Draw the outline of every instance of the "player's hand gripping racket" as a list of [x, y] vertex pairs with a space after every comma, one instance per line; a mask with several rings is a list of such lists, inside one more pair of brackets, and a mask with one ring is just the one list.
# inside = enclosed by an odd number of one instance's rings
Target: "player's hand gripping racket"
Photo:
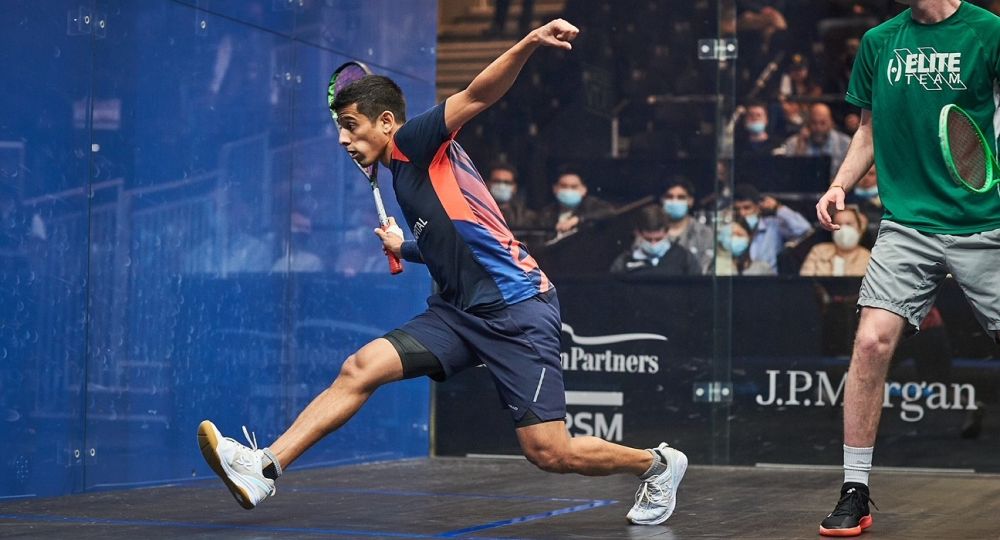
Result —
[[[338, 93], [352, 83], [372, 73], [367, 66], [359, 62], [351, 61], [340, 66], [331, 77], [328, 88], [328, 102], [334, 123], [338, 130], [337, 114], [333, 107], [334, 102]], [[374, 199], [380, 226], [384, 230], [389, 230], [389, 220], [384, 208], [377, 179], [378, 173], [378, 163], [376, 162], [367, 167], [352, 159], [364, 175], [368, 178]], [[399, 258], [389, 250], [385, 250], [389, 263], [391, 274], [397, 274], [403, 271], [403, 267]]]
[[992, 190], [1000, 180], [1000, 167], [989, 142], [983, 132], [966, 111], [953, 104], [942, 107], [939, 119], [939, 135], [944, 161], [952, 179], [963, 188], [975, 193], [982, 193]]

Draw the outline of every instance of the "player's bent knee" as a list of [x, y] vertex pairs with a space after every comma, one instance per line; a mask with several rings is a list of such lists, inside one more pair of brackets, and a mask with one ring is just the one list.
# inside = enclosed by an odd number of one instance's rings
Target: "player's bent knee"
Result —
[[525, 451], [525, 455], [529, 462], [544, 471], [554, 473], [567, 473], [574, 471], [574, 465], [572, 457], [568, 451], [557, 449], [553, 447], [537, 447]]
[[338, 379], [344, 384], [361, 389], [370, 389], [378, 385], [377, 378], [374, 367], [375, 365], [374, 359], [369, 355], [365, 354], [363, 350], [349, 356], [342, 365]]

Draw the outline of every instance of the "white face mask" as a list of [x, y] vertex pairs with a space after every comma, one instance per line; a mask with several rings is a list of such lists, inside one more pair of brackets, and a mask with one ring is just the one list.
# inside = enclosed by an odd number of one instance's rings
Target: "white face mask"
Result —
[[855, 227], [847, 225], [842, 225], [840, 229], [833, 231], [833, 240], [837, 247], [843, 250], [851, 250], [858, 246], [860, 238], [860, 233]]

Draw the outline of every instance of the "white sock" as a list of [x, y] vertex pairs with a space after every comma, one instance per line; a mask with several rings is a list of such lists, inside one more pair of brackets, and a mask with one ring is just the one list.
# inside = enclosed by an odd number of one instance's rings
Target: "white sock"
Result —
[[872, 465], [873, 447], [861, 448], [851, 447], [845, 444], [843, 448], [844, 455], [843, 459], [844, 477], [844, 482], [854, 482], [861, 483], [867, 486], [869, 482], [869, 476]]

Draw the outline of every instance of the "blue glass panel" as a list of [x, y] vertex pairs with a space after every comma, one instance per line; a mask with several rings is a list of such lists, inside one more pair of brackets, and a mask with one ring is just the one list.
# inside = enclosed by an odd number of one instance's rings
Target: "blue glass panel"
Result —
[[215, 25], [213, 18], [204, 15], [218, 15], [249, 27], [253, 27], [287, 36], [291, 35], [295, 21], [295, 14], [302, 9], [303, 0], [171, 0], [195, 8], [190, 21], [190, 26], [200, 32], [212, 32]]
[[[0, 80], [0, 199], [0, 456], [0, 498], [33, 495], [52, 495], [79, 489], [83, 478], [82, 445], [87, 318], [88, 212], [99, 222], [108, 216], [100, 203], [87, 197], [89, 167], [100, 168], [100, 160], [91, 161], [89, 126], [93, 12], [88, 2], [49, 2], [19, 1], [4, 3], [6, 27], [0, 35], [0, 60], [10, 74]], [[95, 193], [117, 189], [113, 183], [94, 184]]]
[[[122, 190], [106, 204], [115, 207], [115, 218], [93, 238], [89, 382], [87, 394], [87, 487], [100, 487], [189, 478], [194, 470], [206, 469], [195, 445], [195, 430], [201, 418], [232, 414], [253, 426], [256, 411], [280, 406], [266, 388], [280, 393], [287, 296], [285, 275], [270, 273], [280, 253], [278, 242], [290, 220], [285, 206], [275, 204], [275, 190], [288, 176], [289, 162], [272, 159], [289, 140], [291, 85], [282, 75], [293, 66], [294, 47], [289, 39], [224, 16], [200, 13], [208, 21], [206, 32], [192, 26], [196, 10], [186, 4], [116, 2], [110, 11], [107, 36], [96, 41], [94, 140], [108, 169], [122, 179]], [[108, 103], [110, 120], [104, 124], [97, 123], [99, 103]]]
[[[288, 194], [292, 219], [290, 241], [291, 257], [287, 268], [292, 272], [291, 320], [293, 328], [290, 354], [301, 394], [290, 396], [289, 410], [293, 415], [331, 382], [344, 359], [354, 350], [425, 309], [424, 298], [430, 290], [430, 278], [424, 266], [407, 264], [402, 275], [389, 276], [387, 261], [372, 230], [379, 224], [368, 182], [339, 146], [327, 104], [326, 88], [330, 73], [347, 58], [310, 46], [300, 45], [295, 53], [301, 82], [296, 88], [293, 112], [296, 142], [291, 146], [292, 175]], [[425, 379], [390, 386], [379, 391], [356, 418], [305, 456], [301, 464], [363, 459], [370, 454], [384, 458], [426, 455], [428, 449], [429, 385]], [[418, 107], [428, 107], [433, 86], [410, 77], [396, 76], [397, 80]], [[392, 177], [383, 166], [379, 180], [388, 214], [401, 216], [392, 191]]]
[[382, 69], [411, 76], [433, 85], [436, 70], [437, 0], [418, 0], [403, 2], [388, 0], [338, 0], [307, 2], [297, 14], [295, 36], [298, 40], [327, 49]]

